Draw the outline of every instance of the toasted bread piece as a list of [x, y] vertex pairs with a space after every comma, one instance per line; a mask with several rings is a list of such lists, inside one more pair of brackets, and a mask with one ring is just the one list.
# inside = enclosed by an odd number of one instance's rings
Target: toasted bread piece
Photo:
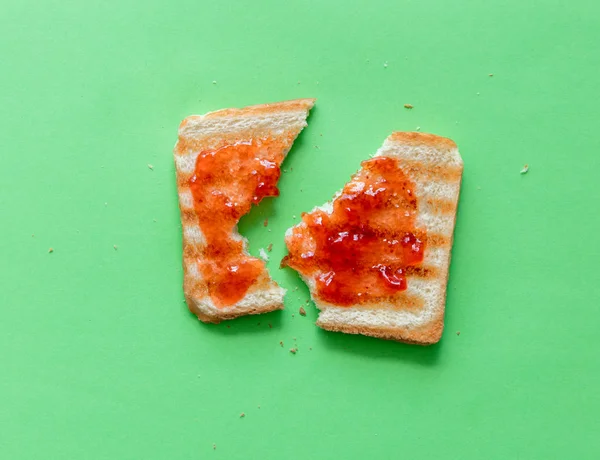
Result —
[[[296, 269], [310, 288], [312, 298], [320, 310], [317, 325], [326, 330], [365, 335], [415, 344], [428, 345], [439, 341], [443, 332], [446, 290], [455, 222], [463, 167], [463, 163], [455, 143], [448, 139], [430, 134], [410, 132], [396, 132], [388, 137], [372, 159], [363, 163], [363, 167], [333, 200], [303, 216], [303, 221], [287, 231], [285, 240], [290, 253], [281, 263]], [[413, 256], [400, 254], [395, 261], [390, 239], [369, 229], [372, 240], [363, 239], [359, 229], [369, 227], [373, 221], [387, 227], [387, 235], [393, 234], [395, 226], [398, 235], [405, 235], [404, 219], [409, 219], [415, 227], [414, 232], [422, 240], [415, 246], [407, 239], [407, 251], [418, 251], [419, 260], [401, 269], [393, 287], [405, 283], [403, 287], [386, 297], [390, 284], [378, 288], [377, 283], [390, 282], [387, 272], [383, 281], [377, 277], [388, 268], [376, 261], [396, 263]], [[331, 259], [345, 256], [330, 250], [318, 265], [306, 265], [307, 261], [318, 260], [318, 251], [344, 239], [351, 249], [347, 258], [338, 259], [351, 268], [338, 264], [346, 278], [345, 284], [331, 287]], [[361, 215], [352, 208], [359, 199], [371, 200], [380, 191], [379, 184], [384, 187], [399, 176], [406, 180], [396, 193], [387, 195], [387, 204], [382, 208], [377, 208], [377, 203], [368, 202]], [[371, 188], [363, 180], [378, 176], [369, 169], [377, 162], [388, 162], [395, 166]], [[379, 293], [381, 297], [344, 297], [345, 290], [361, 289], [363, 294]], [[317, 233], [325, 221], [335, 229], [323, 237]], [[377, 238], [384, 249], [373, 255], [370, 244], [377, 244]], [[347, 226], [344, 232], [344, 222], [354, 222], [355, 227]], [[340, 211], [346, 220], [334, 220]], [[368, 273], [371, 278], [359, 279], [361, 273]], [[353, 241], [365, 241], [367, 246], [356, 245]], [[362, 263], [363, 267], [352, 267], [356, 263]], [[358, 198], [352, 193], [365, 194]]]
[[[201, 321], [215, 323], [245, 315], [263, 313], [283, 308], [283, 297], [286, 292], [271, 279], [263, 262], [248, 255], [246, 248], [248, 242], [236, 231], [240, 215], [248, 212], [252, 203], [256, 204], [264, 196], [273, 196], [277, 194], [276, 184], [281, 163], [301, 130], [307, 125], [306, 119], [315, 99], [300, 99], [285, 102], [252, 106], [240, 109], [225, 109], [199, 116], [194, 115], [186, 118], [179, 127], [179, 136], [174, 152], [183, 235], [184, 294], [189, 308]], [[272, 171], [276, 168], [276, 175], [270, 191], [240, 206], [241, 211], [231, 220], [227, 232], [214, 240], [218, 245], [224, 238], [237, 248], [259, 273], [251, 284], [240, 293], [234, 301], [223, 302], [215, 295], [219, 288], [211, 279], [211, 270], [218, 271], [227, 261], [220, 262], [218, 250], [213, 250], [207, 239], [206, 230], [221, 218], [222, 211], [198, 214], [198, 202], [217, 193], [228, 202], [227, 206], [238, 206], [238, 190], [256, 177], [256, 172], [240, 166], [241, 160], [234, 150], [239, 147], [254, 149], [249, 157], [267, 161]], [[216, 157], [220, 155], [219, 171], [214, 171], [222, 176], [218, 189], [198, 191], [195, 186], [199, 155]], [[211, 175], [211, 170], [203, 172], [202, 181], [206, 182], [207, 174]], [[220, 292], [230, 291], [230, 286], [225, 286]], [[229, 267], [230, 271], [237, 271], [238, 267]], [[255, 189], [250, 195], [259, 194]], [[257, 182], [257, 188], [264, 185]]]

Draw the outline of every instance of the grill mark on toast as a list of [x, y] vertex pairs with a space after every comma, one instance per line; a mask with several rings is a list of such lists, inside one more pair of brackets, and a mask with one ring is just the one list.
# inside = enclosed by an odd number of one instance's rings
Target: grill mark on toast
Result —
[[437, 182], [449, 182], [454, 183], [460, 181], [462, 174], [462, 167], [458, 167], [449, 165], [432, 164], [414, 160], [400, 159], [400, 165], [403, 171], [411, 176], [415, 180], [434, 180]]
[[442, 215], [453, 215], [456, 209], [456, 205], [455, 201], [443, 198], [429, 198], [429, 199], [420, 200], [419, 204], [424, 203], [426, 204], [427, 210], [433, 214]]
[[438, 276], [439, 271], [436, 267], [430, 266], [408, 266], [405, 271], [406, 276], [412, 276], [424, 279], [432, 279]]
[[404, 292], [389, 298], [384, 298], [381, 303], [377, 302], [358, 305], [353, 308], [368, 310], [396, 310], [400, 311], [413, 310], [417, 310], [423, 308], [425, 304], [424, 299], [420, 296], [414, 294], [410, 294], [406, 292]]
[[415, 232], [415, 236], [420, 239], [426, 239], [426, 245], [429, 247], [443, 247], [449, 245], [452, 240], [448, 237], [438, 233], [432, 233], [426, 232], [422, 230], [418, 230]]

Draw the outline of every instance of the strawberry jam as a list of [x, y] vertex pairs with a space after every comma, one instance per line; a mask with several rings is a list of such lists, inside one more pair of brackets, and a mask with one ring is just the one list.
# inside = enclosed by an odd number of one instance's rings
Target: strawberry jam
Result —
[[301, 275], [316, 279], [316, 296], [323, 301], [342, 306], [346, 306], [382, 300], [407, 289], [406, 274], [423, 261], [426, 239], [425, 231], [415, 228], [417, 205], [414, 185], [401, 169], [396, 159], [385, 157], [376, 157], [362, 163], [362, 168], [345, 186], [340, 196], [334, 200], [332, 213], [318, 210], [302, 215], [302, 221], [285, 240], [290, 252], [281, 263], [297, 270]]
[[265, 270], [265, 265], [263, 261], [245, 254], [242, 240], [234, 238], [232, 232], [243, 215], [249, 212], [252, 204], [257, 204], [266, 196], [278, 196], [277, 182], [280, 176], [280, 166], [286, 146], [282, 142], [271, 139], [260, 139], [249, 141], [239, 142], [216, 149], [200, 152], [197, 158], [194, 173], [188, 182], [194, 199], [194, 205], [200, 227], [206, 241], [203, 257], [198, 261], [199, 270], [207, 284], [209, 293], [214, 304], [218, 307], [230, 306], [241, 300], [248, 290]]

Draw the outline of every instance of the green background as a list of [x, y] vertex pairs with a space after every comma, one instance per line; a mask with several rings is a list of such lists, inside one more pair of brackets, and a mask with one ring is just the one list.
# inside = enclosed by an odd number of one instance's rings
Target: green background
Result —
[[[599, 260], [599, 138], [600, 4], [596, 1], [442, 1], [195, 1], [19, 1], [3, 2], [0, 17], [0, 307], [0, 456], [7, 459], [385, 458], [454, 459], [594, 459], [600, 457]], [[301, 213], [327, 200], [392, 131], [418, 129], [455, 139], [465, 163], [447, 302], [446, 329], [440, 345], [424, 348], [322, 331], [313, 325], [317, 314], [311, 303], [304, 318], [297, 313], [309, 294], [294, 272], [277, 268], [284, 251], [283, 234]], [[299, 97], [319, 98], [308, 124], [286, 161], [278, 199], [265, 201], [240, 224], [253, 253], [273, 242], [270, 266], [275, 279], [288, 289], [285, 311], [213, 325], [201, 324], [182, 302], [181, 234], [172, 153], [180, 120], [189, 114]], [[518, 173], [527, 162], [529, 174]]]

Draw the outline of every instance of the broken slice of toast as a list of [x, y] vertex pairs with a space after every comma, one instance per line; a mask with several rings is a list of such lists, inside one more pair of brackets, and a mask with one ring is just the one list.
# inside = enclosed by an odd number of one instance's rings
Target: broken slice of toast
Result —
[[327, 330], [358, 334], [424, 345], [439, 342], [443, 330], [446, 290], [463, 163], [455, 143], [449, 139], [429, 134], [409, 132], [395, 132], [387, 138], [374, 157], [362, 163], [362, 168], [329, 203], [303, 215], [302, 222], [287, 231], [286, 240], [289, 253], [281, 263], [298, 271], [310, 288], [312, 298], [320, 311], [317, 325]]
[[215, 323], [244, 315], [263, 313], [283, 308], [284, 290], [271, 279], [263, 261], [247, 254], [247, 241], [237, 232], [238, 220], [265, 197], [278, 195], [277, 183], [280, 175], [280, 166], [298, 134], [307, 125], [306, 119], [315, 99], [299, 99], [285, 102], [252, 106], [241, 109], [225, 109], [199, 116], [189, 116], [180, 124], [178, 141], [174, 151], [183, 235], [184, 294], [189, 308], [201, 321]]

